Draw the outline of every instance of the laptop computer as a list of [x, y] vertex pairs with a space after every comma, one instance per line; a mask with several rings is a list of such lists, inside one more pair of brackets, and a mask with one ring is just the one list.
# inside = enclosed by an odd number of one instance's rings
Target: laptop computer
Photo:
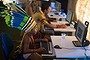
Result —
[[78, 41], [72, 41], [75, 46], [77, 47], [81, 47], [88, 46], [89, 45], [89, 41], [87, 39], [86, 41], [87, 31], [87, 26], [80, 21], [78, 19], [77, 26], [75, 34], [75, 38], [76, 37]]
[[52, 42], [40, 42], [40, 47], [42, 47], [46, 49], [43, 53], [42, 51], [42, 54], [53, 54], [52, 46]]
[[68, 9], [67, 15], [65, 20], [69, 23], [65, 25], [69, 26], [70, 26], [70, 25], [72, 21], [72, 12], [69, 10]]

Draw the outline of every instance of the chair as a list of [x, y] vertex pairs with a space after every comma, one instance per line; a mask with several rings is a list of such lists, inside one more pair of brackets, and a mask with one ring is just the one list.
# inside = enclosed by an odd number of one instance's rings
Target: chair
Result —
[[[4, 51], [5, 60], [9, 60], [9, 59], [13, 57], [10, 56], [11, 52], [15, 53], [14, 52], [14, 44], [10, 35], [6, 33], [1, 33], [0, 35], [0, 39], [2, 47], [3, 53]], [[19, 57], [20, 58], [14, 58], [16, 59], [13, 58], [15, 60], [25, 60], [21, 54]], [[13, 59], [11, 59], [11, 60], [12, 60]]]
[[0, 60], [5, 60], [3, 49], [1, 48], [2, 46], [1, 41], [0, 39]]
[[6, 33], [1, 33], [0, 38], [3, 51], [5, 56], [5, 60], [8, 60], [9, 58], [9, 56], [14, 47], [13, 41], [12, 40], [10, 36], [11, 35], [9, 35]]

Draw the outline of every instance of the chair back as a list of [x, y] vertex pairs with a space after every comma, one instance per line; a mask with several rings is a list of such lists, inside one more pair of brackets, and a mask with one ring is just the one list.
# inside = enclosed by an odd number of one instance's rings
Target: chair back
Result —
[[8, 59], [10, 54], [14, 47], [13, 41], [12, 40], [9, 34], [5, 33], [1, 33], [0, 38], [3, 51], [5, 55], [5, 59], [7, 60]]

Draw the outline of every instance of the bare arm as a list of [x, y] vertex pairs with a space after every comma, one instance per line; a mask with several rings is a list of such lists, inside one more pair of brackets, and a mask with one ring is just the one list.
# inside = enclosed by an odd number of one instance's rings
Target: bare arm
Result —
[[26, 12], [30, 17], [33, 13], [32, 8], [30, 4], [30, 2], [26, 7], [25, 10]]
[[58, 25], [60, 24], [52, 24], [48, 23], [45, 19], [44, 21], [45, 25], [51, 28], [66, 28], [66, 25], [64, 24]]
[[36, 49], [32, 48], [32, 49], [29, 48], [33, 46], [31, 40], [32, 39], [26, 36], [24, 39], [24, 43], [23, 48], [24, 46], [23, 51], [23, 53], [30, 53], [37, 52], [42, 53], [40, 52], [44, 51], [44, 48], [40, 48]]
[[51, 24], [47, 23], [46, 25], [51, 28], [57, 28], [57, 25], [53, 24]]

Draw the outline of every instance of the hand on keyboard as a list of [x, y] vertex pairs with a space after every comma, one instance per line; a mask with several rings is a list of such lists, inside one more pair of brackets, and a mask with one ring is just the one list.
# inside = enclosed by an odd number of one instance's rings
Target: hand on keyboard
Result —
[[59, 25], [58, 23], [57, 28], [65, 28], [68, 27], [64, 24]]
[[40, 48], [36, 50], [38, 51], [36, 52], [41, 53], [43, 52], [47, 49], [43, 48]]
[[42, 43], [43, 42], [48, 42], [48, 39], [40, 39]]
[[48, 39], [35, 39], [35, 42], [48, 42]]

